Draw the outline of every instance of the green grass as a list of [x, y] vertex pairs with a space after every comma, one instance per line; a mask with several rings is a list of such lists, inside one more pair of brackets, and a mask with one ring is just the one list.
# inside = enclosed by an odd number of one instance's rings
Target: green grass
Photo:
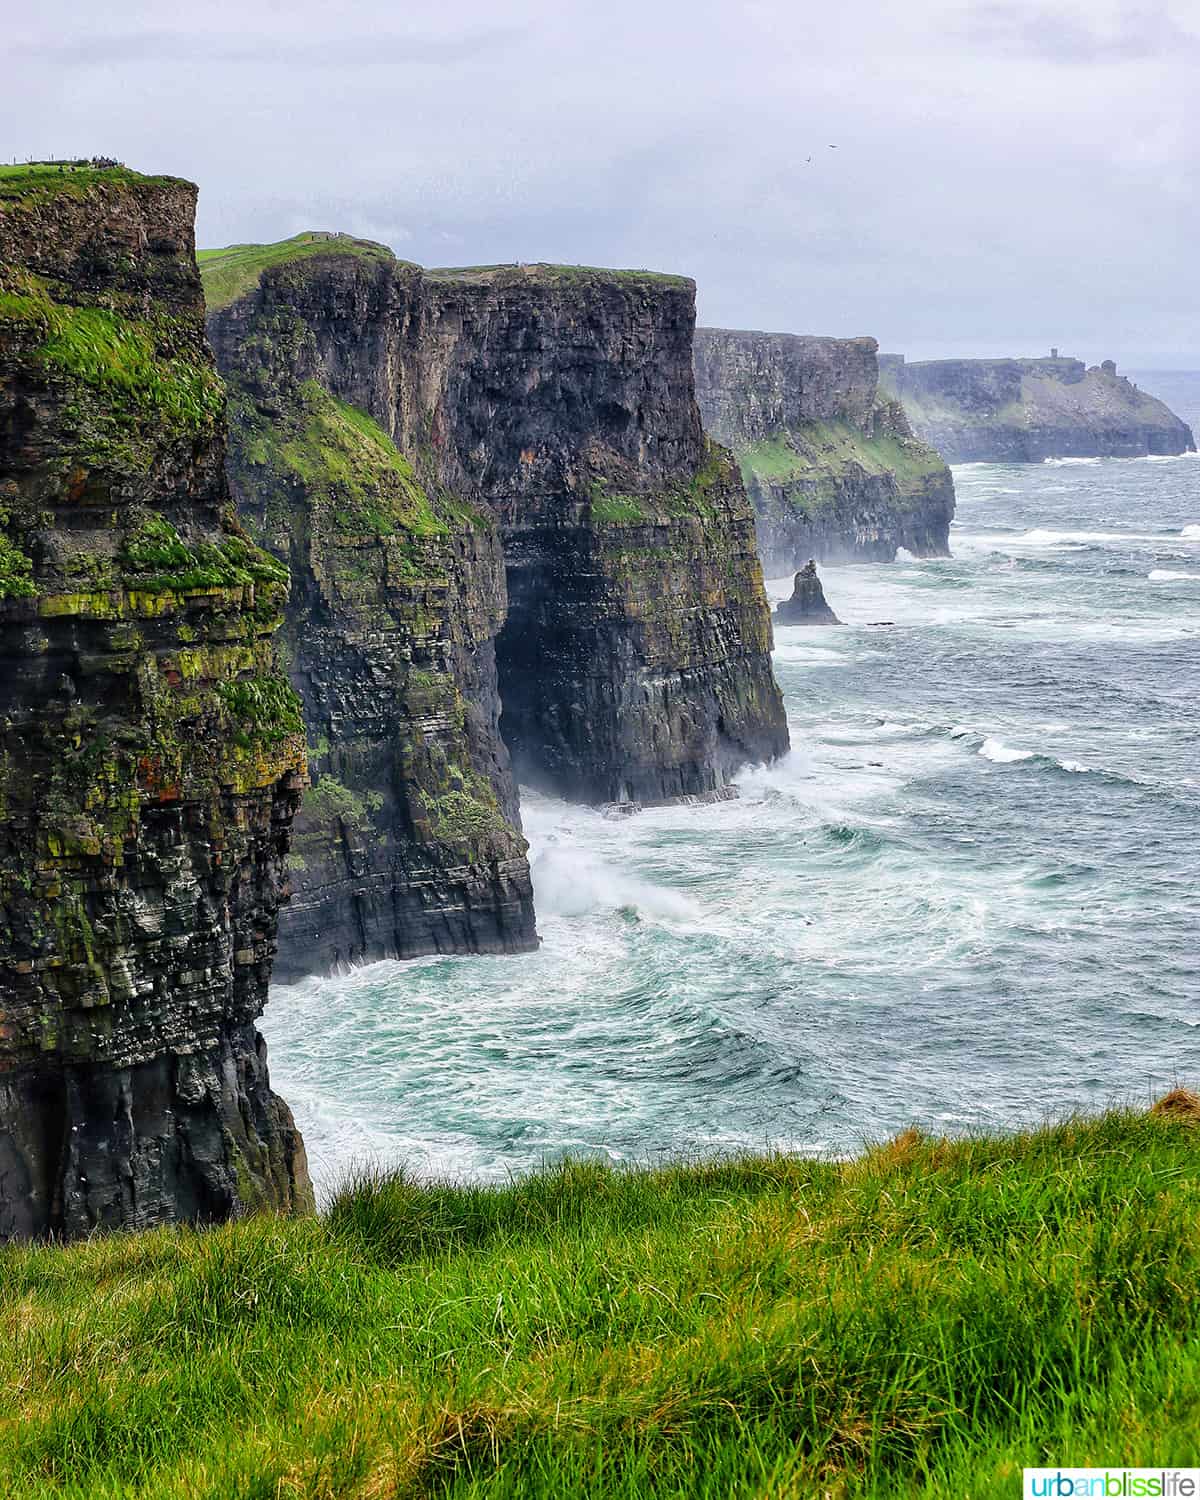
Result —
[[129, 186], [192, 186], [184, 180], [169, 176], [147, 176], [125, 167], [106, 168], [72, 167], [60, 171], [58, 166], [45, 163], [0, 165], [0, 200], [18, 200], [24, 198], [37, 198], [59, 194], [81, 197], [93, 187], [110, 185]]
[[110, 424], [126, 431], [148, 422], [169, 427], [172, 433], [196, 434], [212, 428], [224, 411], [224, 388], [205, 355], [197, 325], [190, 319], [131, 317], [104, 307], [80, 307], [56, 300], [52, 284], [34, 275], [13, 269], [0, 289], [0, 330], [27, 342], [31, 358], [47, 375], [76, 384], [100, 409]]
[[744, 482], [749, 490], [757, 482], [789, 488], [787, 499], [796, 509], [809, 510], [837, 502], [845, 481], [857, 473], [873, 476], [890, 476], [895, 479], [897, 504], [922, 501], [926, 483], [945, 472], [944, 462], [932, 448], [916, 439], [897, 437], [888, 433], [871, 434], [842, 421], [808, 422], [792, 431], [777, 434], [741, 450], [737, 456]]
[[501, 1189], [417, 1185], [400, 1175], [366, 1174], [344, 1190], [323, 1219], [257, 1219], [206, 1232], [157, 1231], [60, 1248], [12, 1248], [0, 1253], [0, 1492], [29, 1497], [218, 1498], [462, 1496], [948, 1497], [1012, 1500], [1023, 1464], [1190, 1464], [1200, 1424], [1200, 1131], [1194, 1123], [1119, 1112], [1017, 1136], [944, 1143], [909, 1133], [847, 1165], [781, 1157], [623, 1173], [594, 1162], [561, 1165]]
[[26, 598], [34, 596], [37, 590], [33, 580], [33, 562], [6, 533], [10, 520], [10, 513], [0, 508], [0, 600], [11, 598]]
[[238, 395], [231, 405], [231, 425], [240, 460], [251, 482], [272, 478], [298, 481], [307, 490], [310, 505], [321, 509], [335, 533], [350, 538], [403, 536], [417, 538], [447, 534], [449, 527], [418, 480], [412, 464], [368, 414], [330, 394], [315, 381], [307, 381], [290, 393], [286, 410], [274, 417], [264, 416], [256, 406]]
[[312, 231], [306, 231], [287, 240], [269, 244], [245, 244], [216, 249], [200, 250], [196, 253], [209, 310], [225, 307], [255, 288], [263, 272], [271, 267], [319, 256], [351, 256], [393, 264], [396, 258], [391, 250], [384, 245], [347, 236], [331, 239], [317, 239]]

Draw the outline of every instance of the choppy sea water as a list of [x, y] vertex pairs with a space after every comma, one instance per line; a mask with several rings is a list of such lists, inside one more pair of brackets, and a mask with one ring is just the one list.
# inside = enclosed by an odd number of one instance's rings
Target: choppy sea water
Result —
[[[565, 1152], [626, 1160], [775, 1145], [811, 1152], [844, 1151], [914, 1122], [939, 1131], [1014, 1124], [1149, 1095], [1200, 1073], [1200, 458], [960, 467], [952, 560], [823, 568], [827, 596], [847, 627], [778, 629], [775, 659], [795, 746], [785, 762], [742, 775], [738, 802], [648, 812], [623, 821], [532, 794], [524, 800], [543, 946], [535, 956], [389, 962], [275, 991], [264, 1019], [275, 1085], [296, 1111], [319, 1189], [325, 1194], [355, 1160], [403, 1161], [418, 1172], [497, 1180]], [[1200, 375], [1141, 378], [1193, 422], [1200, 413]]]

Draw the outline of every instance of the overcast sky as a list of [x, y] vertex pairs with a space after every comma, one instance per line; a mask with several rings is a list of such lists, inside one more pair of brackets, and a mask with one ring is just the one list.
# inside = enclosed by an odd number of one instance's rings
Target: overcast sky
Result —
[[176, 172], [200, 183], [199, 243], [278, 239], [309, 227], [336, 228], [387, 242], [402, 256], [428, 264], [547, 260], [678, 270], [697, 278], [701, 321], [720, 325], [848, 335], [868, 332], [909, 357], [1040, 352], [1051, 343], [1087, 358], [1200, 365], [1200, 0], [509, 0], [506, 4], [417, 0], [210, 0], [202, 6], [165, 0], [41, 0], [6, 17], [0, 144], [6, 157], [106, 153], [142, 170]]

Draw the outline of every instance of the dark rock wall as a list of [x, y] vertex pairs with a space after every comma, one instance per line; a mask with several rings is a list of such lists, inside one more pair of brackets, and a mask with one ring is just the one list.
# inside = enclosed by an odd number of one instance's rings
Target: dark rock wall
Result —
[[449, 446], [501, 523], [508, 577], [509, 616], [497, 644], [504, 712], [502, 727], [522, 777], [563, 795], [587, 801], [647, 801], [714, 790], [746, 763], [771, 759], [788, 747], [782, 701], [771, 671], [769, 612], [754, 543], [752, 515], [730, 455], [704, 439], [696, 406], [691, 361], [695, 286], [684, 278], [539, 266], [430, 276], [439, 327], [457, 335], [440, 406]]
[[298, 703], [276, 665], [273, 637], [282, 616], [287, 574], [249, 543], [233, 518], [224, 475], [225, 400], [207, 348], [193, 242], [194, 187], [174, 179], [147, 179], [122, 171], [65, 176], [31, 172], [0, 177], [0, 1238], [65, 1235], [183, 1220], [206, 1223], [261, 1206], [301, 1208], [312, 1204], [302, 1146], [286, 1106], [270, 1090], [263, 1044], [253, 1025], [267, 997], [289, 832], [305, 774]]
[[[242, 369], [247, 325], [283, 302], [303, 321], [309, 339], [291, 367], [370, 415], [410, 460], [430, 494], [450, 494], [479, 515], [478, 535], [498, 520], [508, 578], [487, 618], [506, 621], [496, 643], [504, 733], [523, 778], [583, 800], [653, 799], [714, 789], [746, 762], [767, 759], [787, 748], [782, 703], [771, 672], [769, 614], [754, 546], [752, 517], [735, 467], [701, 432], [691, 368], [694, 287], [682, 278], [537, 266], [439, 273], [334, 255], [268, 271], [255, 290], [209, 320], [222, 369]], [[480, 682], [491, 689], [491, 663], [485, 645], [479, 649]], [[239, 470], [239, 486], [253, 514], [250, 478]], [[503, 764], [504, 747], [493, 741], [496, 765]], [[514, 800], [497, 784], [502, 808]]]
[[897, 402], [880, 393], [876, 341], [870, 338], [840, 339], [698, 328], [695, 349], [697, 395], [706, 428], [734, 450], [756, 515], [758, 543], [768, 574], [792, 572], [810, 558], [892, 560], [900, 546], [919, 556], [946, 556], [954, 504], [953, 479], [940, 456], [915, 436]]
[[1171, 455], [1195, 449], [1192, 431], [1161, 402], [1140, 391], [1109, 362], [1090, 368], [1071, 358], [905, 362], [901, 356], [885, 356], [884, 377], [889, 389], [900, 399], [915, 431], [938, 448], [948, 462], [1038, 462], [1051, 457]]
[[500, 735], [494, 640], [507, 612], [504, 571], [497, 523], [474, 500], [460, 469], [439, 460], [421, 390], [426, 312], [416, 270], [332, 254], [270, 271], [249, 295], [210, 315], [211, 338], [233, 394], [230, 470], [241, 513], [259, 540], [290, 565], [293, 582], [286, 629], [291, 680], [303, 698], [314, 784], [296, 824], [291, 861], [292, 901], [282, 920], [277, 976], [285, 980], [357, 961], [443, 952], [507, 952], [536, 946], [530, 879], [510, 763]]

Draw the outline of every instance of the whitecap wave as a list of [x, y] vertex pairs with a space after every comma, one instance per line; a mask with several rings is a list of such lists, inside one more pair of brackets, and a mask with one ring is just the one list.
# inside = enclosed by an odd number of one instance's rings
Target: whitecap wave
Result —
[[1078, 466], [1085, 465], [1089, 466], [1098, 465], [1103, 461], [1100, 457], [1050, 457], [1043, 460], [1043, 464], [1049, 466]]
[[1200, 541], [1200, 524], [1190, 524], [1184, 526], [1181, 530], [1180, 537], [1191, 540]]
[[977, 753], [993, 763], [1002, 764], [1021, 762], [1034, 758], [1036, 752], [1010, 747], [997, 737], [987, 737]]
[[696, 903], [677, 892], [638, 878], [574, 849], [550, 848], [537, 855], [530, 866], [539, 916], [579, 917], [593, 911], [629, 908], [652, 918], [682, 921], [696, 920], [701, 913]]
[[1200, 581], [1200, 573], [1186, 572], [1161, 569], [1154, 569], [1147, 576], [1148, 580], [1152, 582]]

